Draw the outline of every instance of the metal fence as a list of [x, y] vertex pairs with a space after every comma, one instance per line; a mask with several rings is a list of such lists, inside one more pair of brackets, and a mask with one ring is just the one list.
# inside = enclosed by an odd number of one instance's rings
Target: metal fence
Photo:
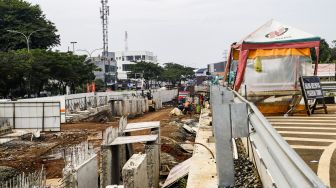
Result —
[[0, 102], [0, 117], [5, 118], [12, 128], [17, 129], [36, 129], [44, 131], [60, 131], [60, 122], [61, 124], [60, 115], [60, 102]]

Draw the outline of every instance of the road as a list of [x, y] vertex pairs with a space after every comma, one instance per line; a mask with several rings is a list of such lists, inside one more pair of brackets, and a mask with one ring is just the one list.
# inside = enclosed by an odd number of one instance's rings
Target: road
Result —
[[266, 117], [272, 125], [301, 157], [309, 166], [321, 179], [324, 183], [332, 188], [336, 188], [336, 151], [335, 153], [336, 145], [336, 114], [315, 114], [309, 117], [307, 116], [291, 116], [287, 117], [279, 116]]

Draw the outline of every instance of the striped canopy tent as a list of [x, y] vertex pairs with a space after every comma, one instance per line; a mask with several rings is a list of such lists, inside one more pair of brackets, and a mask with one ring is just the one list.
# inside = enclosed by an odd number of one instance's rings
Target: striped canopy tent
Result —
[[[298, 77], [302, 75], [311, 75], [317, 73], [317, 66], [319, 55], [320, 37], [308, 33], [287, 25], [281, 23], [274, 20], [270, 20], [255, 31], [237, 43], [232, 44], [225, 70], [225, 80], [228, 73], [233, 81], [233, 87], [237, 92], [241, 87], [243, 83], [249, 92], [260, 92], [296, 90], [299, 90], [298, 81]], [[312, 69], [311, 48], [315, 48], [316, 55], [315, 70]]]

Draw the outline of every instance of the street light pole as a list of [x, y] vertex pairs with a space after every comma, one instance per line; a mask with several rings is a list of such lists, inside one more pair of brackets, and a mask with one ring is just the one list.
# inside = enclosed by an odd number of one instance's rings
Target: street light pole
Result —
[[90, 60], [92, 58], [92, 54], [96, 51], [104, 49], [102, 48], [97, 48], [99, 49], [95, 49], [91, 51], [91, 52], [85, 49], [79, 49], [75, 51], [81, 51], [86, 52], [89, 56]]
[[75, 44], [78, 42], [74, 41], [73, 42], [69, 42], [72, 44], [73, 48], [73, 54], [75, 51]]
[[37, 32], [39, 31], [46, 30], [44, 29], [40, 29], [36, 30], [30, 33], [28, 36], [26, 35], [22, 32], [14, 30], [7, 30], [8, 32], [20, 34], [24, 36], [26, 40], [27, 45], [27, 49], [28, 53], [30, 50], [30, 46], [29, 44], [30, 38], [32, 34]]

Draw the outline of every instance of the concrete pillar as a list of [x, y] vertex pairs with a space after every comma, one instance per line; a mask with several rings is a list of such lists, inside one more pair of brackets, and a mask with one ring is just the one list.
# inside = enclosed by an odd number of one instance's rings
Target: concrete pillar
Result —
[[112, 115], [113, 116], [115, 117], [117, 115], [116, 110], [116, 106], [115, 108], [116, 102], [113, 100], [111, 100], [110, 103], [110, 107]]
[[100, 170], [101, 168], [100, 177], [100, 186], [101, 188], [105, 188], [107, 185], [111, 185], [112, 169], [111, 170], [112, 164], [111, 166], [112, 160], [112, 151], [111, 146], [106, 145], [102, 145], [100, 155], [101, 153], [101, 157]]
[[154, 142], [150, 143], [147, 143], [145, 146], [145, 151], [147, 158], [147, 173], [149, 181], [149, 187], [152, 188], [158, 188], [159, 186], [160, 160], [160, 152], [159, 150], [160, 148], [158, 144], [155, 144], [158, 142]]
[[120, 183], [121, 177], [120, 163], [121, 161], [120, 157], [122, 157], [122, 154], [120, 154], [120, 146], [116, 145], [112, 146], [111, 147], [112, 152], [111, 150], [112, 155], [111, 160], [111, 183], [114, 184], [118, 185]]
[[117, 112], [119, 116], [123, 116], [123, 112], [122, 101], [118, 101], [118, 106], [117, 104], [118, 107]]
[[121, 156], [126, 156], [126, 154], [122, 154], [123, 149], [117, 145], [109, 146], [111, 145], [102, 145], [101, 148], [101, 169], [100, 180], [101, 188], [104, 188], [108, 185], [119, 185], [119, 184], [121, 180], [121, 171], [122, 167], [120, 163], [126, 160]]
[[148, 100], [146, 97], [145, 102], [145, 112], [148, 112], [149, 111]]
[[134, 154], [125, 165], [122, 170], [123, 182], [125, 188], [146, 188], [149, 186], [147, 172], [147, 162], [146, 155], [144, 154]]
[[141, 99], [142, 108], [142, 112], [145, 113], [146, 111], [146, 106], [145, 108], [146, 103], [145, 105], [145, 99]]
[[143, 114], [142, 113], [141, 100], [140, 99], [136, 99], [137, 103], [137, 114], [139, 115]]
[[127, 116], [127, 112], [128, 114], [127, 109], [127, 101], [126, 100], [122, 100], [122, 114], [123, 116]]

